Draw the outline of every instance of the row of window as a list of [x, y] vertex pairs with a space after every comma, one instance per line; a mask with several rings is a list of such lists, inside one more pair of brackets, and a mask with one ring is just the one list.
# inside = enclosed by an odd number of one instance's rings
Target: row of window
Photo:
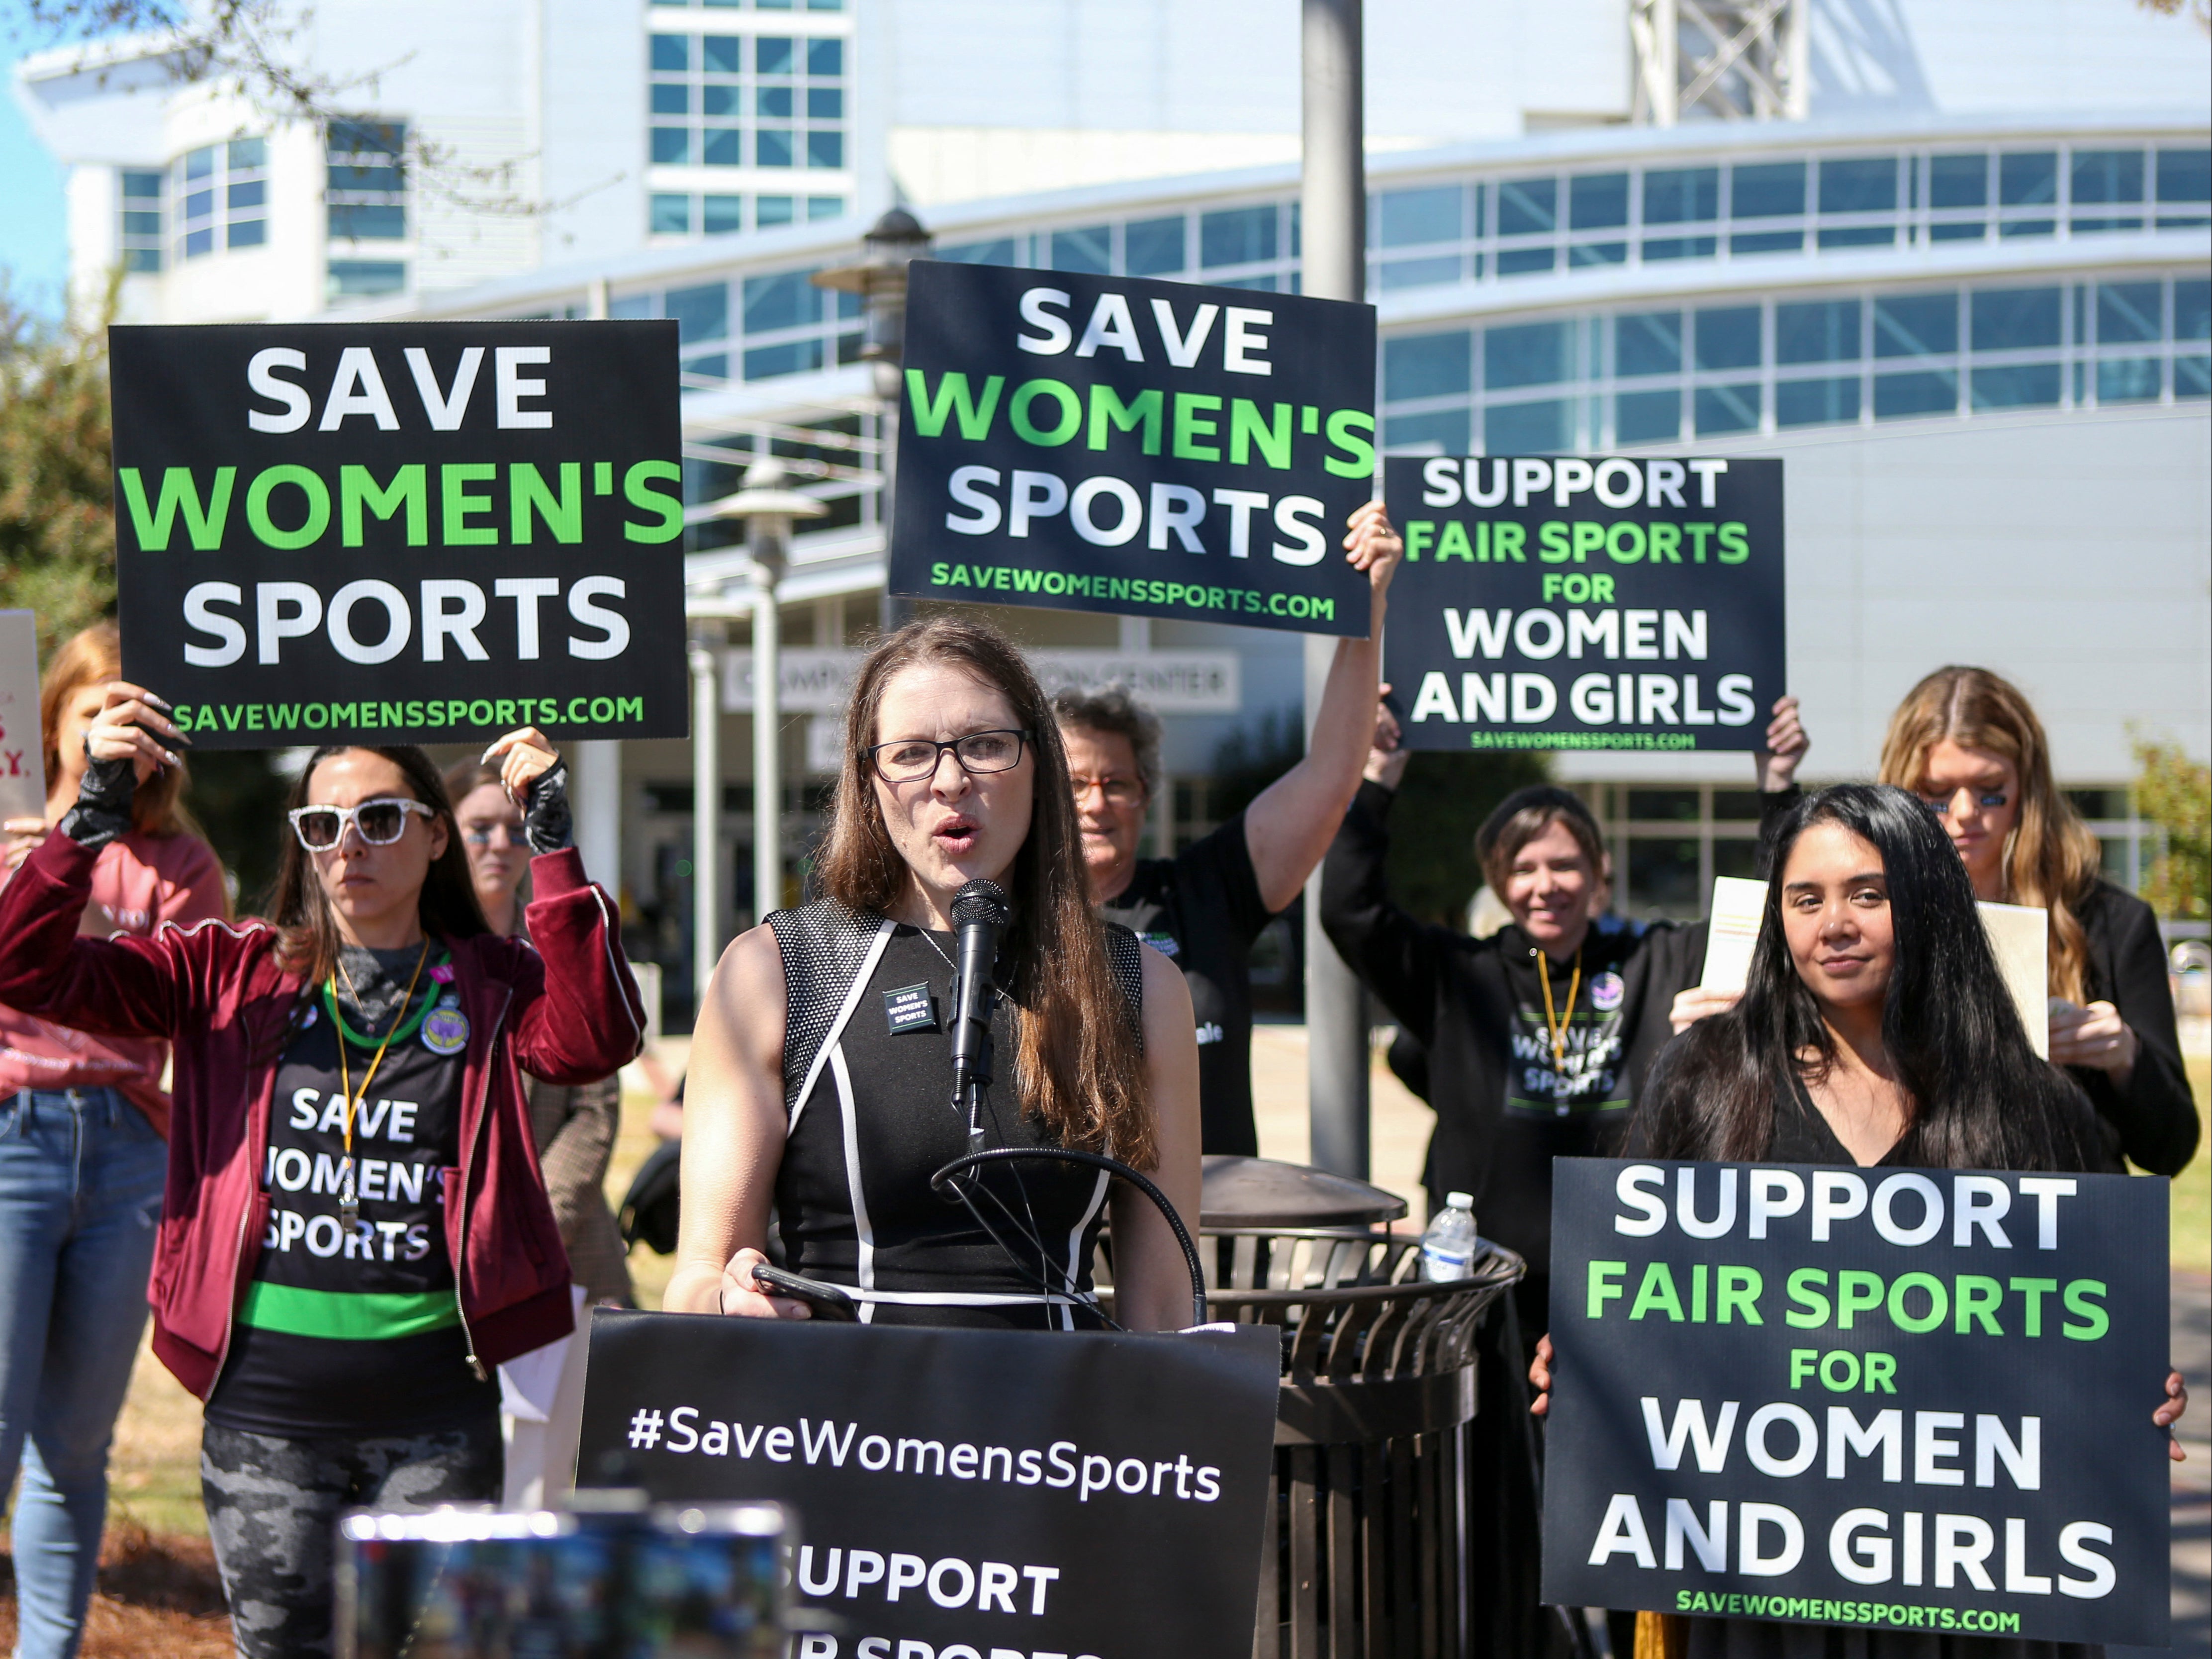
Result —
[[650, 158], [654, 164], [839, 169], [846, 165], [846, 42], [839, 37], [654, 33], [649, 44]]
[[1382, 343], [1383, 442], [1392, 449], [1510, 453], [1614, 447], [1806, 426], [2033, 408], [2087, 407], [2212, 397], [2212, 280], [2186, 276], [1935, 290], [1915, 289], [1690, 308], [1637, 309], [1390, 337]]
[[[125, 270], [135, 273], [156, 273], [164, 268], [165, 253], [186, 262], [222, 251], [256, 248], [267, 244], [269, 200], [267, 140], [252, 136], [196, 148], [179, 157], [167, 172], [128, 169], [120, 172], [120, 246]], [[399, 240], [407, 235], [404, 171], [405, 126], [401, 123], [348, 119], [331, 122], [327, 133], [326, 209], [329, 236], [337, 240]]]
[[[939, 246], [931, 257], [954, 262], [1039, 268], [1091, 273], [1172, 277], [1196, 270], [1208, 283], [1270, 289], [1296, 288], [1296, 274], [1281, 264], [1299, 253], [1298, 205], [1292, 202], [1163, 216]], [[1254, 273], [1253, 266], [1279, 267]]]
[[734, 234], [747, 228], [770, 229], [805, 221], [809, 222], [840, 217], [848, 210], [848, 199], [842, 196], [760, 195], [752, 198], [748, 219], [747, 198], [741, 194], [655, 192], [649, 198], [649, 231], [656, 235]]
[[[688, 382], [770, 379], [857, 360], [860, 337], [855, 326], [861, 311], [859, 295], [817, 288], [810, 268], [616, 297], [609, 313], [617, 318], [666, 318], [678, 321], [681, 369]], [[741, 338], [743, 349], [732, 349]]]
[[650, 0], [655, 12], [696, 9], [734, 10], [749, 8], [757, 11], [785, 12], [801, 10], [814, 12], [839, 12], [845, 9], [845, 0]]

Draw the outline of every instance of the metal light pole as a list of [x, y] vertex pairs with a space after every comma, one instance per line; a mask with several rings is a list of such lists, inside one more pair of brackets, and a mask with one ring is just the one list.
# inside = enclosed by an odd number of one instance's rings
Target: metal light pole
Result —
[[[901, 375], [908, 263], [930, 252], [931, 234], [911, 212], [896, 206], [882, 215], [864, 237], [862, 258], [855, 264], [816, 272], [811, 281], [824, 288], [862, 295], [864, 330], [860, 357], [872, 364], [874, 390], [881, 403], [879, 469], [883, 481], [878, 499], [887, 550], [895, 509], [896, 440], [902, 389]], [[909, 618], [912, 602], [891, 596], [886, 585], [879, 621], [887, 633]]]
[[755, 921], [780, 905], [781, 896], [780, 658], [779, 584], [788, 565], [793, 521], [822, 516], [828, 509], [819, 501], [789, 489], [784, 464], [771, 453], [749, 466], [742, 489], [709, 507], [712, 516], [746, 522], [752, 569], [752, 679], [753, 683]]
[[[1302, 0], [1303, 163], [1301, 204], [1302, 290], [1310, 296], [1358, 301], [1365, 296], [1362, 0]], [[1320, 918], [1321, 876], [1317, 870], [1306, 886], [1305, 934], [1311, 1158], [1316, 1165], [1339, 1174], [1363, 1178], [1369, 1173], [1369, 1056], [1363, 988], [1322, 932]], [[1334, 639], [1309, 635], [1304, 649], [1305, 720], [1309, 741], [1335, 649]]]

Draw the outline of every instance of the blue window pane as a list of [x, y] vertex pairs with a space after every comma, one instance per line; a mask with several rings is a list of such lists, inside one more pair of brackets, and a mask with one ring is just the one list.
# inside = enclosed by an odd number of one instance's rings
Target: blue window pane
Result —
[[213, 212], [215, 195], [213, 190], [204, 190], [191, 193], [184, 199], [184, 216], [188, 220], [196, 220], [208, 216]]
[[1570, 228], [1576, 230], [1625, 226], [1628, 222], [1628, 174], [1625, 173], [1576, 176], [1570, 180]]
[[2000, 226], [1999, 234], [2003, 238], [2048, 236], [2055, 234], [2056, 222], [2049, 218], [2005, 222]]
[[2144, 221], [2140, 217], [2077, 219], [2071, 220], [2071, 229], [2077, 234], [2138, 230], [2143, 228]]
[[836, 37], [810, 39], [806, 48], [807, 72], [810, 76], [822, 78], [836, 78], [843, 74], [843, 40]]
[[161, 260], [159, 250], [149, 248], [131, 248], [125, 251], [123, 264], [125, 270], [131, 273], [158, 273], [161, 268]]
[[1571, 245], [1568, 250], [1568, 264], [1571, 268], [1625, 264], [1626, 257], [1626, 243], [1614, 241]]
[[726, 338], [728, 332], [729, 291], [727, 283], [720, 283], [668, 291], [665, 297], [663, 315], [679, 322], [679, 346]]
[[1552, 232], [1557, 229], [1557, 179], [1541, 178], [1505, 182], [1498, 186], [1498, 234], [1501, 235], [1540, 234]]
[[1149, 276], [1178, 273], [1185, 267], [1185, 221], [1180, 216], [1130, 223], [1124, 229], [1125, 266], [1127, 275]]
[[762, 36], [756, 39], [755, 62], [756, 73], [765, 76], [787, 76], [793, 73], [794, 62], [793, 42], [790, 38]]
[[1929, 228], [1929, 240], [1932, 241], [1981, 240], [1985, 239], [1987, 232], [1985, 224], [1977, 222], [1962, 224], [1936, 224]]
[[1984, 207], [1988, 202], [1988, 157], [1982, 154], [1936, 155], [1929, 159], [1929, 205], [1937, 209], [1959, 209]]
[[1495, 389], [1556, 383], [1572, 378], [1572, 325], [1565, 319], [1489, 329], [1485, 331], [1485, 386]]
[[1778, 363], [1790, 364], [1854, 361], [1861, 356], [1862, 303], [1856, 300], [1778, 305], [1776, 311], [1776, 357]]
[[1278, 213], [1273, 204], [1258, 207], [1206, 213], [1200, 221], [1200, 258], [1203, 267], [1212, 268], [1273, 259], [1277, 256]]
[[[842, 216], [848, 210], [847, 199], [841, 196], [810, 196], [807, 199], [807, 216], [810, 222], [821, 220], [833, 219]], [[859, 296], [840, 294], [841, 312], [843, 303], [850, 300], [857, 307]]]
[[1379, 245], [1386, 248], [1455, 240], [1463, 234], [1462, 215], [1464, 191], [1458, 185], [1384, 193], [1378, 198]]
[[1695, 314], [1695, 364], [1700, 371], [1756, 367], [1761, 362], [1760, 313], [1756, 306], [1701, 310]]
[[1000, 239], [976, 243], [942, 246], [934, 249], [933, 257], [948, 262], [1001, 266], [1011, 266], [1016, 263], [1015, 244], [1012, 239]]
[[738, 85], [714, 83], [705, 85], [702, 89], [701, 110], [704, 116], [727, 119], [741, 118], [743, 113], [743, 90]]
[[705, 72], [716, 75], [737, 75], [741, 71], [743, 37], [708, 35], [701, 39], [702, 68]]
[[2174, 314], [2173, 337], [2178, 340], [2212, 339], [2212, 281], [2200, 279], [2192, 281], [2177, 280], [2173, 287]]
[[790, 224], [794, 222], [794, 198], [786, 195], [763, 195], [756, 198], [755, 215], [757, 228], [764, 228]]
[[1713, 236], [1647, 240], [1643, 245], [1643, 258], [1652, 262], [1678, 259], [1713, 258], [1717, 252], [1717, 239]]
[[1876, 158], [1824, 161], [1819, 167], [1819, 209], [1822, 214], [1892, 211], [1897, 207], [1897, 162], [1893, 155]]
[[1876, 375], [1874, 383], [1874, 414], [1878, 420], [1925, 415], [1955, 413], [1958, 398], [1958, 378], [1954, 370]]
[[1735, 235], [1730, 240], [1731, 254], [1741, 255], [1801, 251], [1803, 244], [1803, 234], [1800, 230]]
[[264, 204], [266, 186], [264, 181], [255, 180], [228, 185], [226, 192], [226, 206], [230, 210], [258, 208]]
[[376, 192], [398, 193], [403, 187], [402, 175], [398, 167], [388, 166], [331, 165], [327, 169], [327, 183], [330, 190], [339, 192]]
[[1391, 402], [1467, 393], [1471, 388], [1471, 336], [1466, 330], [1437, 334], [1386, 339], [1383, 343], [1383, 398]]
[[159, 199], [162, 193], [162, 176], [157, 172], [125, 171], [121, 175], [123, 196], [127, 199]]
[[1805, 211], [1806, 167], [1802, 161], [1736, 167], [1732, 170], [1730, 198], [1732, 216], [1737, 218], [1792, 216]]
[[1054, 233], [1049, 239], [1050, 270], [1101, 274], [1111, 271], [1111, 231], [1109, 226], [1100, 226]]
[[157, 211], [125, 211], [122, 216], [124, 234], [127, 236], [158, 236], [161, 230], [161, 215]]
[[2057, 201], [2057, 173], [2056, 152], [2029, 152], [2002, 155], [1999, 167], [1999, 201], [2006, 206], [2044, 204]]
[[756, 137], [756, 165], [762, 167], [789, 167], [793, 166], [793, 135], [788, 131], [762, 128], [757, 131]]
[[1760, 386], [1755, 382], [1725, 386], [1698, 388], [1694, 395], [1695, 432], [1700, 436], [1757, 430], [1761, 413]]
[[651, 87], [650, 100], [651, 112], [656, 115], [684, 115], [690, 112], [690, 87], [685, 82], [656, 82]]
[[756, 92], [756, 113], [762, 118], [781, 120], [793, 118], [794, 107], [794, 89], [787, 86], [759, 88]]
[[1681, 423], [1681, 399], [1679, 391], [1670, 390], [1617, 394], [1614, 400], [1615, 441], [1625, 446], [1670, 441], [1680, 436]]
[[405, 124], [338, 118], [330, 123], [327, 148], [331, 154], [374, 154], [398, 157], [404, 149]]
[[1719, 170], [1715, 167], [1648, 171], [1644, 177], [1644, 220], [1646, 224], [1696, 222], [1717, 218]]
[[1552, 246], [1503, 249], [1495, 255], [1497, 273], [1502, 276], [1551, 271], [1556, 264], [1556, 252]]
[[[1874, 354], [1878, 358], [1948, 354], [1958, 349], [1958, 305], [1955, 293], [1878, 297], [1874, 308]], [[1881, 401], [1877, 397], [1877, 414], [1881, 414]]]
[[1677, 311], [1624, 314], [1615, 318], [1615, 375], [1623, 378], [1679, 372], [1682, 363], [1682, 315]]
[[184, 239], [184, 255], [188, 258], [199, 257], [211, 252], [214, 246], [213, 233], [211, 229], [201, 229], [189, 232]]
[[1970, 388], [1971, 406], [1976, 410], [2057, 406], [2061, 396], [2061, 371], [2057, 363], [1990, 368], [1978, 366], [1972, 373]]
[[2062, 292], [2057, 287], [2021, 289], [1977, 290], [1969, 295], [1972, 349], [1978, 352], [2054, 347], [2060, 343]]
[[215, 149], [211, 145], [195, 149], [188, 153], [185, 159], [185, 175], [187, 180], [196, 180], [211, 176], [215, 164]]
[[232, 249], [264, 246], [266, 240], [266, 222], [259, 219], [234, 222], [228, 227], [228, 245]]
[[621, 320], [650, 319], [658, 316], [657, 296], [650, 292], [614, 296], [610, 301], [609, 313], [611, 319]]
[[1410, 288], [1446, 284], [1460, 281], [1463, 269], [1461, 257], [1455, 254], [1417, 259], [1385, 262], [1378, 267], [1379, 286], [1383, 291], [1394, 291]]
[[810, 120], [838, 120], [843, 118], [843, 93], [841, 88], [816, 87], [807, 89], [807, 116]]
[[2157, 155], [2157, 199], [2162, 203], [2212, 203], [2212, 149], [2160, 149]]
[[[736, 167], [744, 165], [743, 155], [742, 131], [738, 129], [708, 129], [705, 131], [702, 159], [705, 165], [721, 167]], [[761, 165], [775, 165], [766, 159], [765, 146], [769, 135], [763, 132], [761, 136], [763, 149]], [[787, 155], [781, 165], [788, 165]]]
[[[678, 73], [685, 71], [689, 66], [689, 36], [656, 33], [651, 37], [650, 62], [652, 70], [657, 72]], [[333, 147], [337, 148], [337, 135], [333, 133]]]
[[2097, 400], [2101, 404], [2155, 401], [2160, 394], [2160, 362], [2155, 358], [2100, 361], [2096, 366]]
[[336, 295], [364, 296], [398, 293], [405, 288], [406, 269], [404, 262], [331, 260], [327, 266], [330, 289]]
[[1449, 455], [1464, 455], [1469, 448], [1470, 412], [1464, 408], [1414, 415], [1387, 416], [1382, 424], [1382, 445], [1387, 450], [1414, 451]]
[[1817, 245], [1821, 248], [1881, 246], [1893, 246], [1896, 239], [1896, 230], [1894, 226], [1860, 226], [1824, 229], [1818, 232]]
[[1554, 453], [1573, 449], [1573, 404], [1567, 399], [1492, 405], [1485, 412], [1486, 450], [1494, 455]]
[[807, 164], [811, 168], [835, 169], [843, 166], [843, 133], [838, 130], [810, 129], [806, 135]]
[[685, 359], [681, 363], [680, 369], [683, 374], [720, 380], [726, 380], [728, 359], [726, 353], [714, 353]]
[[2144, 157], [2141, 150], [2076, 150], [2072, 155], [2072, 198], [2075, 203], [2131, 203], [2144, 200]]
[[228, 141], [227, 156], [228, 169], [233, 172], [251, 171], [263, 167], [265, 164], [265, 140], [257, 137]]
[[2177, 356], [2173, 361], [2174, 395], [2177, 399], [2197, 399], [2212, 397], [2212, 356]]
[[329, 234], [333, 237], [359, 240], [403, 240], [406, 234], [404, 207], [392, 205], [332, 205], [329, 209]]
[[821, 367], [823, 344], [819, 339], [804, 339], [777, 345], [748, 349], [744, 355], [744, 378], [749, 381], [810, 371]]
[[[1278, 290], [1277, 277], [1271, 274], [1219, 279], [1217, 285], [1228, 288], [1260, 291], [1273, 292]], [[1293, 277], [1293, 286], [1290, 291], [1297, 292]]]
[[744, 323], [745, 333], [750, 334], [815, 323], [820, 319], [820, 290], [811, 285], [808, 271], [789, 271], [770, 276], [744, 279]]
[[2146, 341], [2154, 342], [2160, 337], [2161, 292], [2158, 282], [2124, 283], [2103, 283], [2098, 284], [2096, 327], [2099, 343]]
[[1861, 392], [1859, 380], [1853, 378], [1779, 382], [1776, 387], [1776, 421], [1778, 428], [1791, 428], [1808, 425], [1854, 422], [1859, 418]]
[[654, 164], [682, 164], [690, 162], [691, 152], [691, 131], [686, 127], [655, 127], [651, 130], [651, 159]]
[[678, 193], [656, 193], [651, 197], [649, 226], [652, 234], [688, 234], [691, 228], [690, 199], [688, 195]]

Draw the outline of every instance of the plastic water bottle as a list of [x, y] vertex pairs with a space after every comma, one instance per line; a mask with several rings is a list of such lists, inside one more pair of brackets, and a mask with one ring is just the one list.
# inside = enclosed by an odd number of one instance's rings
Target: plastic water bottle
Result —
[[1454, 1190], [1447, 1194], [1447, 1206], [1431, 1220], [1422, 1238], [1422, 1278], [1428, 1282], [1455, 1281], [1468, 1277], [1477, 1236], [1471, 1194]]

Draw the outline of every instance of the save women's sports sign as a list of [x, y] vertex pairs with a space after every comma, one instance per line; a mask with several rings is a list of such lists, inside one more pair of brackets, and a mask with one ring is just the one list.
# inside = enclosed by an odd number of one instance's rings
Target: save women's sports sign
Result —
[[1551, 1331], [1557, 1353], [1545, 1483], [1543, 1596], [1547, 1602], [2049, 1642], [2166, 1644], [2169, 1587], [2166, 1436], [2150, 1421], [2167, 1374], [2166, 1185], [2124, 1176], [1561, 1159], [1555, 1161]]
[[178, 722], [203, 750], [360, 740], [479, 742], [525, 723], [569, 738], [680, 737], [687, 729], [681, 546], [683, 524], [674, 325], [664, 321], [121, 327], [111, 330], [119, 614], [125, 675], [176, 704]]

